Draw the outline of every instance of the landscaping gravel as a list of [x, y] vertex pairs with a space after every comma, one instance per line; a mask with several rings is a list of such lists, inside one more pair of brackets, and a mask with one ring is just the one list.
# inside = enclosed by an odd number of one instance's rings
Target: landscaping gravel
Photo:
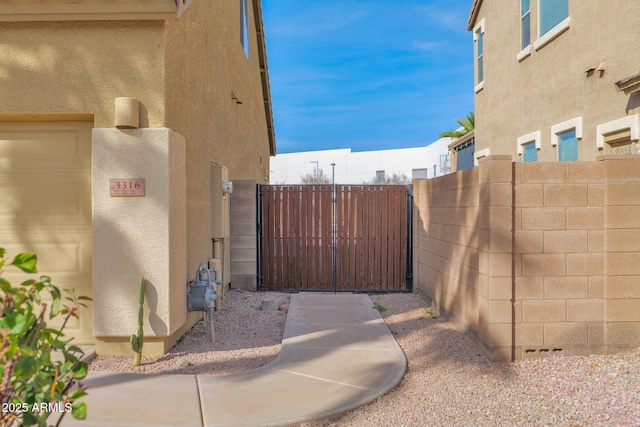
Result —
[[[415, 294], [371, 295], [372, 302], [388, 309], [381, 314], [407, 356], [408, 368], [404, 379], [397, 387], [375, 401], [345, 414], [340, 419], [303, 423], [302, 427], [337, 426], [640, 426], [640, 350], [615, 355], [582, 357], [562, 356], [528, 360], [512, 364], [494, 364], [484, 358], [472, 340], [432, 312], [421, 297]], [[215, 314], [216, 344], [208, 344], [206, 324], [200, 321], [167, 355], [157, 359], [143, 358], [143, 364], [138, 368], [130, 367], [132, 358], [96, 357], [89, 369], [125, 372], [214, 374], [236, 372], [263, 366], [278, 355], [286, 315], [284, 311], [260, 311], [261, 300], [271, 297], [287, 298], [288, 294], [256, 293], [234, 290], [222, 302], [222, 309]]]

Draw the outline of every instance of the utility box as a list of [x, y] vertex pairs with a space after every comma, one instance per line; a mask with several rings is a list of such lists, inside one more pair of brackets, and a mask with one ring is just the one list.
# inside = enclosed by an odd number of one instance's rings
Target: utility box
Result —
[[233, 188], [228, 179], [228, 169], [222, 165], [211, 164], [211, 187], [212, 247], [212, 257], [209, 262], [209, 267], [217, 269], [219, 273], [218, 277], [221, 281], [221, 285], [222, 297], [230, 285], [230, 261], [230, 192]]

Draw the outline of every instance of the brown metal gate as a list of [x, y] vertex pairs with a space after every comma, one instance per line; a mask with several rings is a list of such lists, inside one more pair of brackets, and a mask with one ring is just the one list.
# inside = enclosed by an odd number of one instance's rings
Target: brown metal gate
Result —
[[[412, 206], [410, 186], [384, 185], [336, 185], [335, 189], [330, 185], [259, 185], [258, 197], [259, 213], [258, 241], [259, 253], [258, 289], [263, 290], [310, 291], [341, 291], [382, 292], [411, 290], [412, 283], [411, 264], [411, 218]], [[333, 196], [334, 190], [336, 195], [334, 203]]]

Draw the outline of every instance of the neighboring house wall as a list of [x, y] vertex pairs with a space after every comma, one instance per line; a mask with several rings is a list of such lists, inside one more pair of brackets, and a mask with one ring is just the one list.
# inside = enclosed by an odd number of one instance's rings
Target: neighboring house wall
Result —
[[332, 168], [330, 163], [335, 163], [335, 179], [338, 184], [361, 184], [375, 177], [376, 171], [383, 170], [388, 177], [394, 174], [405, 174], [408, 178], [412, 178], [412, 170], [419, 170], [423, 175], [426, 171], [429, 178], [442, 175], [450, 171], [440, 169], [440, 156], [448, 154], [448, 144], [453, 140], [450, 138], [441, 138], [424, 147], [391, 149], [385, 150], [354, 152], [349, 149], [339, 149], [280, 154], [274, 157], [271, 162], [271, 183], [299, 184], [302, 176], [313, 172], [318, 161], [318, 167], [331, 179]]
[[508, 361], [555, 354], [609, 353], [637, 348], [640, 343], [640, 318], [637, 313], [640, 296], [637, 285], [640, 275], [635, 259], [639, 250], [640, 222], [636, 214], [640, 208], [640, 156], [605, 156], [594, 162], [513, 164], [508, 156], [492, 156], [481, 160], [478, 167], [431, 180], [414, 180], [414, 283], [417, 290], [433, 300], [440, 310], [473, 338], [492, 361]]
[[[598, 139], [602, 132], [611, 132], [615, 127], [598, 127], [629, 116], [637, 123], [640, 112], [640, 93], [628, 94], [617, 91], [615, 83], [640, 71], [638, 61], [633, 53], [640, 44], [640, 2], [620, 0], [602, 2], [568, 1], [569, 18], [543, 36], [539, 31], [540, 1], [530, 1], [530, 45], [523, 47], [521, 41], [521, 18], [520, 1], [504, 2], [492, 0], [475, 0], [468, 28], [475, 34], [483, 32], [483, 81], [479, 82], [477, 60], [475, 77], [476, 151], [489, 149], [491, 154], [509, 154], [517, 161], [523, 161], [518, 145], [535, 140], [533, 133], [540, 132], [538, 140], [538, 161], [558, 161], [558, 147], [554, 145], [555, 133], [562, 127], [578, 127], [578, 160], [593, 161], [599, 155], [608, 154], [608, 147], [598, 148]], [[619, 123], [618, 127], [629, 128], [629, 123]], [[637, 130], [631, 139], [638, 139]], [[473, 49], [477, 54], [477, 39]]]
[[[91, 227], [86, 235], [93, 237], [93, 244], [84, 242], [75, 244], [84, 262], [76, 267], [93, 280], [82, 284], [93, 291], [93, 329], [99, 354], [125, 354], [130, 351], [128, 341], [137, 317], [137, 284], [142, 276], [147, 278], [145, 312], [145, 354], [161, 354], [169, 348], [201, 315], [186, 313], [187, 282], [195, 277], [197, 266], [216, 257], [213, 238], [227, 257], [231, 246], [229, 229], [214, 237], [214, 227], [228, 220], [229, 196], [211, 187], [227, 173], [230, 180], [268, 181], [270, 155], [276, 152], [259, 0], [247, 1], [246, 39], [241, 43], [240, 1], [213, 2], [205, 0], [182, 2], [179, 6], [172, 0], [153, 0], [144, 11], [133, 2], [96, 1], [71, 14], [76, 5], [61, 6], [54, 0], [44, 0], [51, 15], [30, 15], [35, 10], [27, 0], [0, 6], [0, 29], [4, 35], [0, 52], [0, 121], [9, 123], [0, 132], [13, 132], [11, 123], [50, 122], [46, 132], [56, 132], [56, 122], [90, 122], [95, 129], [82, 154], [93, 150], [91, 184]], [[130, 97], [140, 100], [138, 129], [117, 129], [114, 122], [116, 97]], [[143, 197], [112, 197], [109, 179], [145, 178], [146, 191]], [[41, 243], [26, 234], [9, 249], [35, 251], [46, 266], [47, 254], [59, 252], [55, 242]], [[10, 149], [0, 149], [0, 160], [14, 162], [13, 150], [26, 151], [23, 141], [30, 143], [28, 128], [25, 134], [9, 133]], [[19, 205], [15, 211], [1, 214], [0, 225], [9, 224], [21, 215]], [[50, 216], [62, 234], [66, 219], [54, 212]], [[65, 183], [57, 192], [71, 192], [79, 190]], [[16, 181], [15, 174], [6, 177], [0, 169], [0, 180]], [[56, 279], [56, 270], [42, 270]], [[38, 22], [3, 22], [14, 19]], [[229, 259], [215, 265], [229, 265]], [[94, 337], [83, 336], [84, 343]]]

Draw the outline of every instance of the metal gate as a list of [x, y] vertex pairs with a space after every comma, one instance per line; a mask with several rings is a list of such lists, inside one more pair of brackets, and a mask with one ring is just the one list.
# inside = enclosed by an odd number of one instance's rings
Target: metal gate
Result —
[[411, 186], [388, 185], [263, 185], [258, 187], [258, 289], [263, 290], [306, 291], [341, 291], [374, 292], [408, 291], [412, 290], [412, 243], [411, 239], [412, 209]]

